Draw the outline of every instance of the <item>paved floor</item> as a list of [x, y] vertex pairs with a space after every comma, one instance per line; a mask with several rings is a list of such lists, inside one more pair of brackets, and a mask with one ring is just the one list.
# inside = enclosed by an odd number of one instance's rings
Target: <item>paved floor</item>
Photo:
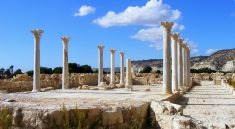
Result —
[[60, 90], [55, 90], [43, 92], [35, 92], [37, 93], [27, 92], [13, 93], [2, 95], [0, 94], [0, 107], [2, 103], [3, 104], [7, 104], [3, 102], [1, 102], [4, 98], [17, 100], [15, 101], [17, 102], [12, 103], [11, 102], [12, 106], [16, 106], [28, 108], [33, 109], [53, 109], [60, 108], [64, 105], [66, 105], [66, 107], [70, 107], [72, 108], [76, 106], [80, 108], [89, 108], [100, 107], [119, 106], [123, 107], [133, 105], [137, 105], [152, 101], [153, 100], [159, 100], [159, 101], [168, 97], [170, 96], [162, 95], [161, 93], [162, 89], [162, 85], [156, 85], [154, 86], [150, 86], [151, 91], [148, 92], [144, 91], [144, 90], [146, 86], [135, 86], [133, 87], [133, 91], [128, 91], [124, 88], [120, 88], [109, 90], [80, 90], [76, 89]]
[[191, 117], [197, 121], [203, 121], [201, 122], [204, 126], [209, 127], [225, 128], [225, 124], [231, 127], [235, 126], [235, 96], [226, 91], [222, 86], [204, 85], [202, 86], [197, 86], [192, 89], [189, 93], [185, 94], [183, 99], [179, 101], [179, 104], [184, 105], [185, 107], [183, 114], [187, 116]]

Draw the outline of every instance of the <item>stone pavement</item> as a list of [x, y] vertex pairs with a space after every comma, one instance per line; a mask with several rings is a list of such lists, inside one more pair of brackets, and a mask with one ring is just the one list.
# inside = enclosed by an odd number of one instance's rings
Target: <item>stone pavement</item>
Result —
[[205, 85], [201, 86], [196, 86], [189, 92], [184, 95], [184, 98], [179, 101], [179, 105], [180, 104], [186, 107], [185, 108], [182, 113], [186, 116], [191, 117], [197, 124], [201, 124], [206, 127], [211, 128], [220, 128], [220, 129], [228, 127], [233, 128], [235, 128], [235, 96], [231, 94], [227, 91], [225, 89], [223, 86], [208, 85]]

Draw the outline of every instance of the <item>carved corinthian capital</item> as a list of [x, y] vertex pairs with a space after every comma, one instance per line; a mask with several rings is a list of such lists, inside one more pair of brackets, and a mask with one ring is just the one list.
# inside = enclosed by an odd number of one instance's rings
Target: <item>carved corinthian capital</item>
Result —
[[162, 26], [167, 30], [171, 30], [173, 25], [175, 24], [172, 22], [161, 22], [161, 26]]
[[178, 33], [174, 33], [172, 35], [171, 33], [171, 37], [175, 40], [178, 41], [180, 34]]

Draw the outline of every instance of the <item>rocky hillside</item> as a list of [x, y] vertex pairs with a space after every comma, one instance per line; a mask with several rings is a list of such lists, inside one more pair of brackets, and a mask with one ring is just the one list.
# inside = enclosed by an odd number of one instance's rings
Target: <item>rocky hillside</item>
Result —
[[[235, 47], [234, 49], [230, 49], [220, 50], [214, 53], [209, 56], [201, 56], [191, 57], [191, 62], [192, 68], [194, 68], [196, 69], [208, 67], [215, 70], [222, 70], [223, 67], [228, 61], [235, 60]], [[151, 60], [146, 60], [132, 61], [133, 66], [137, 69], [138, 68], [143, 68], [147, 66], [156, 67], [158, 67], [160, 70], [162, 66], [162, 59], [149, 59]]]

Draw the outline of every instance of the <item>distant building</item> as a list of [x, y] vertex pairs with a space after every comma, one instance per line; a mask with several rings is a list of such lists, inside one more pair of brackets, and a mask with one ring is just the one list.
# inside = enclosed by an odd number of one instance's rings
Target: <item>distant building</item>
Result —
[[229, 61], [223, 66], [222, 71], [229, 72], [235, 72], [235, 60], [230, 60], [232, 61]]

